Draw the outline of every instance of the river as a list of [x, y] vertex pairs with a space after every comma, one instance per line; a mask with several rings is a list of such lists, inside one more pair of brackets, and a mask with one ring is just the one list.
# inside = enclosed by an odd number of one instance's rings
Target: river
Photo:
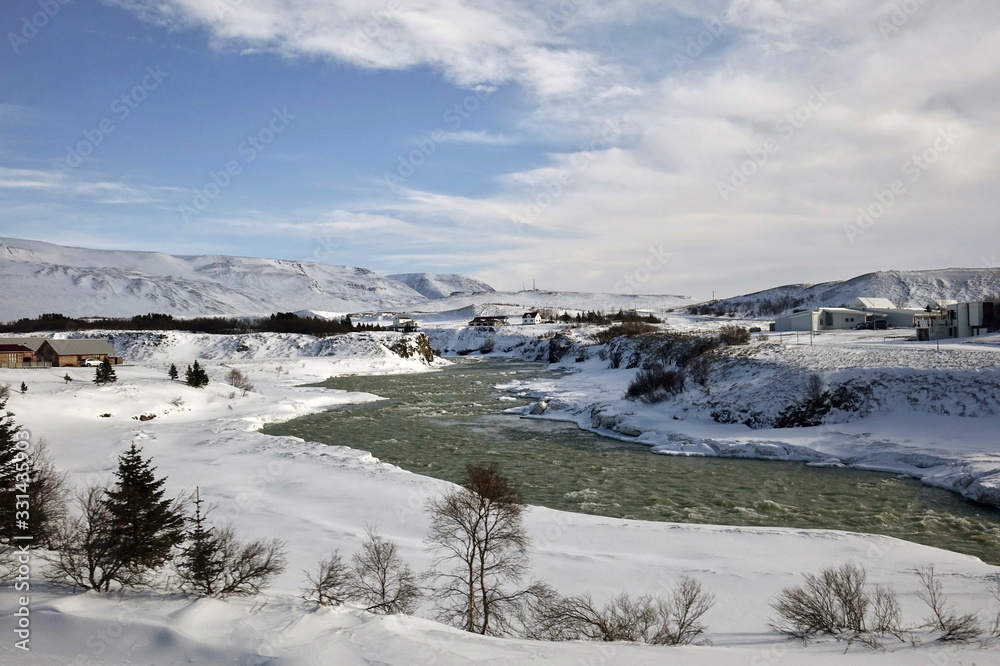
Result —
[[316, 386], [373, 393], [387, 400], [359, 405], [351, 405], [265, 427], [266, 434], [298, 436], [306, 440], [367, 450], [380, 459], [416, 473], [458, 482], [467, 464], [499, 462], [506, 474], [520, 483], [527, 502], [556, 509], [623, 518], [705, 524], [833, 529], [882, 534], [977, 556], [989, 563], [1000, 564], [1000, 510], [967, 501], [947, 491], [933, 488], [905, 476], [847, 469], [820, 469], [793, 462], [677, 457], [653, 454], [646, 446], [601, 437], [565, 423], [524, 419], [498, 412], [525, 402], [493, 387], [519, 376], [546, 376], [556, 373], [543, 364], [497, 360], [462, 359], [441, 372], [399, 375], [334, 377]]

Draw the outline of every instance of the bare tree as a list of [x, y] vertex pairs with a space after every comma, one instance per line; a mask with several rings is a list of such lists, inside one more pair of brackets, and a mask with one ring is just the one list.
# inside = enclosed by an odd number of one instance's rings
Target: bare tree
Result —
[[227, 525], [219, 530], [218, 535], [224, 565], [217, 596], [251, 596], [258, 593], [272, 583], [274, 578], [283, 572], [287, 563], [284, 540], [278, 539], [261, 539], [244, 542], [239, 540], [232, 525]]
[[918, 568], [916, 572], [920, 580], [922, 590], [917, 592], [917, 596], [929, 607], [931, 614], [925, 620], [925, 626], [941, 633], [940, 640], [947, 642], [964, 642], [975, 639], [982, 634], [982, 629], [975, 613], [960, 614], [954, 607], [948, 604], [946, 596], [943, 591], [943, 586], [936, 573], [933, 564], [923, 568]]
[[808, 399], [813, 402], [818, 402], [823, 397], [823, 383], [821, 378], [817, 373], [812, 373], [809, 377], [807, 384], [807, 391]]
[[361, 551], [352, 556], [353, 568], [346, 585], [350, 599], [367, 604], [366, 610], [382, 614], [410, 613], [414, 609], [420, 597], [420, 590], [415, 575], [410, 568], [399, 556], [395, 542], [380, 537], [373, 527], [366, 527], [366, 535]]
[[433, 594], [441, 620], [472, 632], [490, 635], [502, 635], [511, 633], [526, 604], [534, 598], [546, 594], [546, 587], [536, 582], [523, 588], [517, 587], [529, 572], [527, 550], [530, 543], [523, 522], [524, 505], [520, 490], [493, 464], [486, 466], [467, 465], [463, 486], [427, 503], [432, 522], [427, 544], [434, 558], [428, 577], [435, 588]]
[[245, 373], [236, 368], [232, 368], [225, 377], [226, 383], [235, 388], [241, 391], [243, 396], [255, 389], [254, 385], [249, 379]]
[[341, 605], [348, 601], [351, 593], [351, 581], [352, 577], [350, 568], [336, 550], [329, 558], [320, 561], [315, 572], [304, 571], [308, 585], [303, 591], [303, 596], [306, 600], [315, 601], [321, 605]]

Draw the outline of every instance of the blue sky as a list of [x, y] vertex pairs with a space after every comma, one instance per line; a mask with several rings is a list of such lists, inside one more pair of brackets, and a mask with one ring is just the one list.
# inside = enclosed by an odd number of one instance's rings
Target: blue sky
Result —
[[994, 3], [734, 1], [709, 2], [456, 0], [109, 0], [105, 1], [13, 0], [0, 6], [0, 234], [81, 246], [312, 259], [391, 272], [466, 272], [509, 290], [533, 279], [555, 289], [732, 295], [781, 283], [837, 279], [872, 270], [998, 265], [995, 185], [1000, 155], [999, 10]]

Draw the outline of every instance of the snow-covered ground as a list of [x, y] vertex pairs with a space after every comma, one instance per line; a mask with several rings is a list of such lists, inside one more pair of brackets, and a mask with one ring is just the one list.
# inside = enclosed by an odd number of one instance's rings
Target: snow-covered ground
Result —
[[[899, 594], [906, 624], [919, 624], [924, 613], [913, 568], [933, 563], [942, 575], [951, 601], [961, 609], [996, 613], [985, 587], [995, 569], [975, 558], [879, 536], [796, 529], [740, 528], [629, 521], [532, 508], [527, 514], [534, 574], [565, 593], [591, 592], [601, 602], [622, 591], [656, 593], [689, 574], [719, 597], [706, 619], [711, 646], [672, 648], [617, 644], [533, 642], [472, 636], [419, 617], [378, 617], [350, 608], [319, 609], [296, 598], [306, 570], [335, 549], [354, 553], [367, 523], [398, 542], [402, 555], [418, 570], [429, 564], [422, 542], [428, 526], [422, 503], [449, 484], [406, 472], [353, 448], [310, 444], [295, 438], [265, 436], [255, 430], [263, 423], [378, 397], [305, 387], [300, 384], [333, 374], [435, 370], [415, 356], [403, 358], [390, 351], [393, 334], [360, 334], [317, 342], [303, 336], [201, 336], [173, 332], [161, 334], [123, 333], [113, 338], [131, 365], [118, 366], [118, 384], [96, 388], [90, 369], [0, 370], [0, 383], [28, 384], [27, 394], [13, 393], [7, 406], [36, 442], [44, 437], [59, 465], [70, 471], [73, 485], [110, 478], [118, 456], [133, 440], [151, 457], [173, 494], [199, 487], [218, 520], [231, 519], [244, 537], [281, 537], [287, 541], [290, 565], [275, 587], [257, 599], [226, 601], [142, 592], [106, 595], [51, 588], [36, 579], [31, 592], [31, 653], [15, 650], [11, 625], [18, 594], [9, 586], [0, 587], [0, 606], [5, 618], [0, 663], [49, 664], [144, 664], [219, 663], [304, 665], [523, 663], [570, 664], [660, 664], [672, 659], [684, 664], [829, 664], [1000, 663], [996, 647], [892, 644], [888, 653], [876, 653], [828, 640], [804, 647], [768, 632], [769, 602], [781, 588], [799, 582], [801, 573], [853, 560], [867, 567], [871, 582], [892, 585]], [[533, 387], [557, 392], [565, 405], [594, 401], [595, 392], [616, 396], [633, 371], [607, 371], [592, 357], [561, 387]], [[170, 362], [181, 368], [198, 356], [213, 381], [204, 389], [193, 389], [165, 377]], [[246, 371], [257, 390], [243, 397], [220, 380], [230, 366]], [[656, 420], [655, 409], [611, 401], [635, 413], [626, 418]], [[705, 428], [744, 428], [703, 423]], [[823, 431], [828, 437], [848, 426]], [[741, 436], [762, 436], [745, 428]]]

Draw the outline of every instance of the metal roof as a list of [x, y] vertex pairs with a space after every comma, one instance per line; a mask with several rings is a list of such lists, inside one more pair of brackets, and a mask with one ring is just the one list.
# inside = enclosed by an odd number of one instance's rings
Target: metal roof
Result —
[[0, 344], [5, 344], [22, 345], [28, 348], [35, 353], [48, 338], [36, 337], [0, 337]]
[[91, 354], [96, 355], [102, 354], [110, 356], [117, 356], [114, 349], [105, 339], [47, 339], [45, 341], [58, 356], [87, 355]]

